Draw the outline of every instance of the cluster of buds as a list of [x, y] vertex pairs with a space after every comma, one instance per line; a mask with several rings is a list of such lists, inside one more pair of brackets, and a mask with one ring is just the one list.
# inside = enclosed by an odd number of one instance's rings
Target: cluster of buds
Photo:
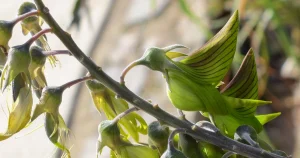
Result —
[[[68, 130], [63, 119], [59, 113], [58, 108], [61, 102], [61, 98], [64, 86], [53, 88], [47, 87], [47, 82], [44, 73], [45, 64], [47, 56], [53, 66], [58, 60], [52, 55], [61, 54], [70, 54], [69, 51], [59, 50], [60, 51], [51, 50], [46, 40], [45, 33], [51, 32], [51, 29], [42, 29], [41, 26], [43, 22], [42, 18], [38, 16], [39, 12], [34, 4], [30, 2], [24, 2], [19, 9], [18, 17], [11, 21], [0, 21], [0, 64], [1, 74], [0, 85], [2, 92], [12, 90], [12, 105], [8, 106], [9, 115], [8, 120], [8, 125], [6, 131], [0, 134], [0, 141], [7, 139], [29, 125], [37, 117], [44, 112], [46, 113], [45, 124], [46, 133], [51, 142], [61, 149], [65, 151], [69, 157], [69, 152], [65, 145], [61, 143], [63, 133], [67, 133]], [[9, 47], [9, 41], [12, 37], [13, 27], [19, 22], [21, 22], [22, 30], [25, 36], [29, 32], [31, 33], [32, 37], [23, 44], [11, 47]], [[31, 116], [33, 103], [32, 88], [36, 93], [37, 97], [40, 98], [40, 102], [36, 107], [36, 108]]]

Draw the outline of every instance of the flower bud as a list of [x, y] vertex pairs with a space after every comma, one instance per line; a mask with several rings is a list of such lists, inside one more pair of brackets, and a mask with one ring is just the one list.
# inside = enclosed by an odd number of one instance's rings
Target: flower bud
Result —
[[186, 134], [180, 133], [179, 136], [179, 145], [182, 151], [185, 155], [186, 156], [190, 158], [203, 158], [204, 156], [200, 151], [198, 147], [198, 144], [196, 140], [190, 136]]
[[170, 132], [169, 127], [165, 125], [160, 125], [162, 124], [158, 121], [153, 121], [155, 122], [150, 123], [148, 127], [148, 142], [150, 146], [153, 146], [158, 149], [160, 153], [164, 153], [164, 152], [167, 148], [168, 143], [168, 139]]
[[30, 75], [32, 79], [32, 80], [36, 80], [37, 84], [35, 88], [43, 88], [48, 85], [44, 74], [44, 66], [46, 61], [46, 57], [43, 53], [41, 48], [37, 46], [33, 46], [30, 48], [31, 62], [29, 66], [29, 69]]
[[63, 138], [64, 135], [68, 135], [68, 131], [69, 129], [67, 128], [65, 123], [63, 119], [60, 114], [54, 114], [46, 113], [45, 122], [45, 129], [47, 136], [52, 143], [57, 147], [63, 151], [66, 152], [66, 156], [69, 157], [70, 157], [70, 152], [66, 146], [64, 140], [67, 138]]
[[222, 149], [217, 146], [214, 145], [206, 142], [199, 142], [199, 144], [198, 145], [200, 150], [202, 154], [203, 155], [208, 158], [218, 158], [223, 156], [224, 152]]
[[1, 87], [3, 92], [6, 88], [18, 74], [23, 73], [25, 74], [27, 78], [26, 77], [27, 84], [30, 84], [31, 78], [30, 80], [30, 75], [28, 70], [31, 60], [29, 52], [29, 46], [28, 44], [25, 44], [17, 46], [12, 47], [12, 48], [8, 54], [8, 58], [3, 70], [1, 78]]
[[[31, 16], [29, 17], [28, 17], [23, 20], [22, 21], [22, 30], [24, 35], [25, 35], [29, 34], [27, 33], [34, 30], [39, 31], [41, 31], [37, 29], [42, 25], [43, 21], [42, 19], [37, 16]], [[32, 11], [37, 10], [37, 9], [34, 3], [30, 2], [24, 2], [20, 7], [18, 11], [18, 15], [21, 15]]]
[[8, 126], [5, 133], [1, 133], [0, 136], [0, 141], [8, 138], [14, 134], [25, 128], [29, 121], [30, 121], [30, 117], [32, 106], [32, 96], [30, 88], [26, 85], [24, 79], [25, 81], [24, 76], [20, 75], [19, 74], [16, 78], [16, 82], [22, 82], [17, 84], [21, 85], [20, 86], [20, 89], [18, 93], [17, 98], [10, 108], [9, 112], [8, 125]]
[[42, 95], [40, 99], [38, 104], [37, 104], [32, 116], [31, 121], [35, 120], [38, 116], [45, 112], [48, 113], [55, 115], [57, 115], [59, 112], [59, 107], [61, 103], [62, 99], [63, 90], [59, 87], [45, 87], [43, 90]]
[[105, 120], [100, 123], [98, 127], [99, 135], [97, 145], [97, 157], [99, 153], [100, 154], [101, 154], [103, 147], [106, 146], [110, 148], [113, 152], [110, 154], [116, 157], [127, 158], [157, 158], [159, 157], [158, 152], [146, 146], [138, 144], [131, 144], [130, 142], [124, 141], [121, 137], [121, 133], [117, 123], [110, 120]]
[[[33, 35], [37, 33], [43, 29], [41, 27], [43, 23], [44, 22], [42, 18], [38, 16], [32, 16], [27, 18], [21, 21], [23, 22], [21, 23], [23, 34], [26, 35], [30, 32]], [[30, 2], [24, 2], [20, 7], [18, 13], [18, 15], [21, 15], [32, 11], [37, 9], [34, 3]], [[42, 47], [43, 49], [48, 51], [50, 50], [50, 46], [48, 45], [46, 35], [44, 35], [40, 37], [39, 38], [36, 42], [38, 46]], [[56, 62], [58, 61], [55, 56], [49, 56], [49, 60], [51, 64], [51, 65], [55, 66]]]
[[168, 146], [167, 150], [165, 151], [161, 157], [162, 158], [187, 158], [183, 153], [178, 150], [173, 147], [175, 146]]
[[258, 142], [257, 144], [258, 139], [257, 134], [254, 128], [250, 126], [246, 125], [243, 125], [238, 127], [235, 134], [234, 133], [234, 138], [235, 140], [247, 143], [255, 147], [259, 147]]
[[12, 32], [13, 30], [14, 24], [9, 21], [0, 20], [0, 46], [3, 52], [6, 53], [8, 52], [9, 48], [8, 43], [12, 36]]
[[[107, 88], [102, 85], [101, 83], [96, 80], [90, 80], [85, 82], [90, 91], [90, 93], [93, 99], [94, 104], [99, 113], [104, 112], [107, 118], [107, 119], [111, 120], [117, 116], [119, 114], [129, 109], [128, 103], [124, 100], [119, 98], [116, 98], [116, 94]], [[119, 125], [122, 125], [122, 128], [120, 128], [121, 133], [124, 137], [128, 139], [128, 136], [131, 136], [137, 143], [139, 140], [139, 133], [144, 134], [148, 133], [147, 132], [147, 124], [142, 117], [135, 112], [131, 112], [120, 120], [118, 122]], [[122, 129], [125, 128], [128, 133], [128, 134]]]
[[115, 151], [118, 149], [121, 144], [126, 143], [121, 140], [120, 131], [117, 124], [114, 123], [110, 120], [104, 120], [99, 124], [98, 129], [99, 134], [97, 146], [97, 153], [101, 154], [102, 150], [103, 147], [106, 146], [110, 148]]

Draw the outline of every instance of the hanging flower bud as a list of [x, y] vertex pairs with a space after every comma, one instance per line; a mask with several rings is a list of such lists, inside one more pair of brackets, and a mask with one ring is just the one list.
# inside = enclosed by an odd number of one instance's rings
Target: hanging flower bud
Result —
[[173, 147], [168, 147], [166, 151], [165, 151], [161, 157], [162, 158], [187, 158], [182, 152]]
[[37, 14], [37, 12], [30, 12], [18, 17], [13, 20], [9, 21], [0, 20], [0, 67], [2, 67], [5, 63], [7, 58], [7, 54], [9, 50], [9, 48], [8, 43], [12, 36], [12, 32], [15, 25], [16, 24], [20, 21], [27, 17], [29, 17]]
[[[109, 119], [110, 120], [114, 118], [119, 114], [123, 112], [128, 109], [129, 109], [128, 103], [122, 99], [116, 97], [116, 94], [104, 86], [99, 82], [96, 80], [88, 80], [90, 81], [86, 81], [86, 84], [89, 89], [95, 105], [99, 113], [104, 112], [108, 120]], [[123, 136], [128, 139], [129, 135], [130, 136], [137, 142], [139, 141], [139, 133], [143, 134], [147, 134], [147, 124], [142, 117], [135, 112], [132, 112], [119, 121], [119, 125], [121, 125], [122, 127], [120, 129]], [[128, 133], [127, 135], [123, 129], [124, 126], [124, 128]]]
[[0, 85], [2, 89], [3, 92], [6, 88], [18, 74], [23, 73], [26, 77], [25, 79], [27, 84], [30, 84], [30, 75], [28, 69], [31, 60], [29, 52], [29, 47], [31, 46], [27, 44], [23, 44], [25, 45], [14, 46], [11, 50], [8, 55], [8, 59], [4, 67], [1, 78]]
[[241, 142], [249, 144], [252, 146], [259, 148], [259, 146], [257, 142], [258, 141], [258, 137], [256, 132], [254, 128], [250, 126], [244, 125], [238, 127], [235, 134], [234, 135], [234, 139]]
[[69, 149], [65, 146], [66, 141], [65, 141], [67, 138], [69, 129], [67, 127], [61, 115], [60, 114], [54, 115], [56, 114], [46, 113], [45, 122], [45, 129], [47, 136], [52, 143], [57, 147], [63, 151], [65, 152], [67, 158], [71, 158]]
[[148, 141], [149, 145], [154, 147], [158, 149], [158, 150], [162, 155], [167, 148], [168, 143], [168, 139], [170, 132], [169, 127], [166, 125], [160, 125], [162, 124], [158, 121], [153, 121], [155, 122], [150, 123], [148, 127]]
[[125, 142], [123, 142], [120, 135], [120, 131], [117, 124], [114, 123], [110, 120], [104, 120], [99, 124], [98, 129], [99, 135], [97, 145], [97, 153], [101, 154], [103, 147], [106, 146], [115, 151], [119, 152], [121, 151], [117, 151], [121, 145], [121, 144], [125, 144]]
[[7, 54], [4, 50], [0, 48], [0, 70], [2, 70], [7, 60], [7, 55], [5, 54]]
[[48, 137], [51, 142], [56, 146], [65, 152], [67, 157], [70, 157], [70, 153], [66, 146], [65, 145], [65, 140], [68, 134], [69, 129], [67, 127], [60, 113], [59, 112], [59, 107], [62, 101], [62, 95], [65, 89], [66, 89], [76, 84], [81, 82], [93, 78], [90, 76], [86, 76], [66, 83], [58, 87], [45, 87], [42, 92], [42, 96], [40, 98], [39, 102], [36, 106], [33, 113], [31, 118], [31, 122], [33, 121], [39, 116], [44, 113], [46, 114], [45, 123], [45, 129]]
[[224, 152], [222, 149], [217, 146], [214, 145], [206, 142], [202, 142], [201, 140], [198, 145], [200, 150], [203, 155], [205, 155], [205, 157], [210, 158], [218, 158], [223, 156]]
[[204, 156], [200, 151], [199, 146], [198, 148], [198, 143], [195, 139], [190, 136], [186, 134], [180, 133], [179, 136], [179, 145], [181, 150], [184, 154], [186, 156], [190, 158], [204, 158]]
[[131, 144], [130, 142], [126, 142], [122, 139], [120, 133], [121, 135], [120, 130], [117, 124], [118, 123], [111, 120], [105, 120], [100, 123], [98, 127], [99, 135], [97, 145], [97, 156], [98, 158], [98, 154], [101, 154], [103, 147], [106, 146], [110, 148], [113, 152], [110, 154], [117, 158], [157, 158], [159, 157], [158, 153], [154, 150], [146, 146], [138, 144]]
[[0, 20], [0, 47], [2, 52], [3, 50], [3, 53], [7, 53], [7, 52], [9, 49], [8, 43], [12, 36], [12, 33], [14, 25], [11, 21], [8, 21]]
[[44, 70], [45, 66], [44, 67], [46, 60], [46, 55], [44, 55], [41, 48], [37, 46], [31, 46], [30, 48], [31, 62], [29, 66], [29, 69], [30, 75], [32, 78], [32, 83], [34, 91], [37, 97], [40, 98], [41, 96], [42, 90], [46, 85], [47, 87], [47, 82], [44, 74]]
[[61, 103], [62, 99], [63, 89], [60, 87], [45, 87], [43, 90], [42, 95], [40, 99], [38, 104], [37, 104], [35, 109], [32, 115], [31, 121], [33, 121], [39, 116], [43, 113], [49, 113], [53, 115], [58, 115], [59, 113], [59, 107]]
[[33, 46], [30, 48], [31, 62], [29, 66], [30, 77], [31, 75], [32, 79], [36, 79], [37, 83], [42, 87], [45, 87], [47, 84], [44, 73], [44, 66], [46, 61], [46, 57], [43, 53], [41, 48], [37, 46]]
[[18, 83], [20, 89], [15, 102], [14, 101], [11, 107], [9, 107], [9, 111], [8, 126], [5, 133], [0, 133], [0, 141], [1, 141], [8, 138], [14, 134], [25, 128], [29, 121], [30, 121], [30, 117], [32, 106], [32, 96], [30, 88], [25, 82], [25, 76], [21, 74], [19, 74], [14, 81]]
[[[22, 26], [22, 31], [24, 35], [27, 35], [30, 31], [31, 35], [33, 35], [41, 31], [42, 29], [41, 27], [43, 23], [43, 19], [40, 17], [36, 16], [32, 16], [23, 20], [21, 24]], [[37, 10], [37, 9], [34, 3], [28, 2], [24, 2], [20, 7], [18, 13], [18, 15], [20, 15], [33, 11]], [[36, 41], [37, 45], [41, 47], [45, 50], [49, 51], [50, 50], [50, 46], [48, 45], [46, 35], [43, 35]], [[52, 65], [55, 65], [57, 61], [56, 57], [54, 56], [49, 56], [49, 60]]]
[[23, 73], [26, 75], [26, 83], [30, 85], [31, 85], [31, 79], [29, 71], [29, 66], [31, 62], [31, 58], [30, 56], [29, 49], [31, 45], [37, 38], [46, 33], [51, 31], [51, 29], [44, 29], [30, 39], [28, 41], [21, 45], [15, 46], [11, 49], [8, 55], [8, 58], [3, 70], [0, 82], [0, 86], [3, 92], [6, 88], [18, 74]]

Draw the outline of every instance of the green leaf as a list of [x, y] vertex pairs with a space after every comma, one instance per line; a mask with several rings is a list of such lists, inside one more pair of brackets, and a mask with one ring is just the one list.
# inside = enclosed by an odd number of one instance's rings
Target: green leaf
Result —
[[241, 66], [237, 73], [234, 77], [229, 83], [221, 92], [224, 95], [237, 98], [248, 99], [258, 99], [258, 80], [256, 66], [254, 54], [252, 49], [250, 49], [247, 54], [243, 61]]
[[180, 67], [196, 80], [201, 83], [205, 83], [209, 84], [216, 85], [221, 81], [228, 71], [232, 62], [235, 53], [236, 47], [237, 36], [239, 24], [238, 15], [238, 11], [236, 11], [229, 20], [223, 28], [210, 40], [201, 48], [197, 50], [193, 53], [179, 62], [183, 64], [183, 65], [178, 64]]

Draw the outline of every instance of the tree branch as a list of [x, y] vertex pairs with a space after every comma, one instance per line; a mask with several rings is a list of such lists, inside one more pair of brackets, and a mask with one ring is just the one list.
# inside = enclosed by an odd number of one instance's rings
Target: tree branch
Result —
[[41, 0], [34, 0], [40, 12], [41, 17], [43, 18], [52, 29], [53, 32], [70, 51], [73, 55], [90, 73], [94, 77], [104, 85], [109, 88], [115, 92], [121, 97], [140, 109], [146, 112], [160, 120], [163, 120], [170, 125], [176, 128], [185, 128], [187, 133], [188, 133], [197, 139], [208, 142], [215, 145], [227, 150], [232, 151], [239, 154], [250, 157], [263, 158], [282, 158], [282, 157], [258, 148], [253, 147], [245, 144], [240, 143], [220, 134], [208, 131], [204, 129], [200, 128], [195, 128], [193, 131], [192, 128], [193, 124], [183, 121], [164, 111], [157, 106], [154, 106], [149, 103], [135, 94], [131, 91], [114, 80], [104, 72], [88, 57], [83, 53], [73, 40], [71, 36], [63, 30], [61, 28], [53, 18], [49, 12], [49, 10], [44, 4]]

